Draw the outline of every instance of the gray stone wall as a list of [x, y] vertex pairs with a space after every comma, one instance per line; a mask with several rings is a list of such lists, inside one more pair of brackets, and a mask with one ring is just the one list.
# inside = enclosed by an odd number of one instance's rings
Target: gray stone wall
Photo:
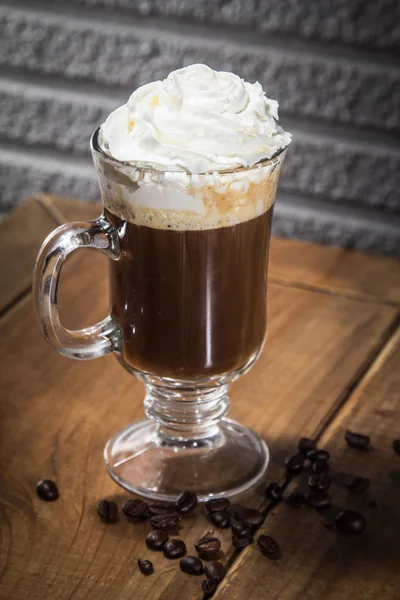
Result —
[[90, 134], [112, 109], [121, 104], [135, 87], [152, 79], [165, 77], [170, 70], [195, 62], [204, 62], [215, 68], [233, 71], [251, 81], [259, 80], [269, 95], [280, 100], [281, 123], [295, 135], [287, 160], [276, 205], [274, 231], [278, 234], [400, 256], [400, 2], [396, 0], [317, 0], [109, 0], [0, 0], [0, 210], [3, 214], [32, 192], [42, 191], [80, 196], [94, 201], [99, 196], [88, 148]]

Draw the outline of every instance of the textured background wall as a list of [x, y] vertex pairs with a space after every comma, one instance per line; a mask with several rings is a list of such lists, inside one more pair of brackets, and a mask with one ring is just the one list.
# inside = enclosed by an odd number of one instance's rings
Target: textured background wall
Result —
[[250, 81], [259, 80], [269, 95], [280, 100], [282, 125], [293, 132], [295, 140], [289, 152], [275, 213], [275, 233], [400, 256], [400, 0], [393, 0], [223, 0], [0, 0], [0, 209], [3, 214], [32, 192], [43, 191], [98, 199], [98, 190], [88, 150], [89, 135], [111, 110], [123, 102], [135, 87], [152, 79], [165, 77], [170, 70], [195, 62], [204, 62], [217, 69], [232, 70]]

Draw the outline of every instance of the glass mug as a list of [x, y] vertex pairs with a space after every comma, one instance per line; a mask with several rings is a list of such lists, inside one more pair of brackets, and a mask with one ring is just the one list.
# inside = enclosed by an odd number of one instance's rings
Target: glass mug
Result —
[[[158, 171], [118, 161], [105, 154], [98, 143], [99, 128], [91, 139], [91, 149], [99, 180], [104, 209], [103, 215], [94, 221], [64, 224], [49, 235], [39, 253], [35, 269], [34, 292], [37, 313], [45, 336], [61, 354], [78, 359], [91, 359], [113, 352], [123, 366], [143, 382], [146, 390], [144, 405], [147, 419], [129, 425], [112, 436], [106, 445], [104, 455], [108, 472], [122, 486], [141, 495], [161, 500], [173, 500], [184, 490], [194, 490], [200, 500], [236, 494], [253, 485], [265, 473], [269, 458], [267, 446], [255, 433], [225, 416], [229, 406], [228, 388], [230, 383], [251, 368], [262, 350], [266, 329], [266, 292], [268, 255], [272, 214], [277, 185], [286, 150], [280, 151], [276, 156], [253, 167], [195, 175], [180, 171]], [[97, 248], [109, 257], [110, 315], [92, 327], [71, 331], [61, 325], [58, 311], [57, 290], [62, 264], [70, 253], [81, 247]]]

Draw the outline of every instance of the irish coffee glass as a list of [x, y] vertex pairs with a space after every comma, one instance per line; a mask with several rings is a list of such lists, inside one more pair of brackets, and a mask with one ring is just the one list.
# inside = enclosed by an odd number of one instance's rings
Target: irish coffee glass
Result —
[[[78, 359], [91, 359], [113, 352], [124, 368], [143, 382], [145, 389], [144, 407], [147, 419], [126, 426], [111, 437], [104, 450], [105, 463], [110, 475], [123, 487], [147, 497], [162, 500], [174, 500], [183, 490], [194, 490], [200, 500], [232, 495], [247, 489], [260, 479], [267, 468], [269, 457], [267, 445], [256, 433], [225, 416], [229, 406], [228, 390], [231, 383], [250, 369], [262, 350], [266, 329], [266, 292], [268, 253], [273, 205], [285, 151], [253, 167], [196, 175], [180, 171], [158, 171], [118, 161], [107, 156], [98, 144], [98, 129], [92, 137], [91, 149], [99, 180], [104, 209], [103, 215], [94, 221], [62, 225], [47, 237], [39, 253], [35, 270], [34, 287], [36, 307], [44, 335], [62, 355]], [[93, 327], [72, 332], [61, 325], [58, 310], [58, 283], [63, 262], [70, 253], [81, 247], [96, 247], [109, 257], [110, 315]]]

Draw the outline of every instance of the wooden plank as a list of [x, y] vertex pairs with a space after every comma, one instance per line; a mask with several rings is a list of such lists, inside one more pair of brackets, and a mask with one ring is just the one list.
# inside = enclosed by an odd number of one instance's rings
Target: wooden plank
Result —
[[400, 305], [400, 260], [393, 258], [389, 258], [352, 251], [341, 248], [327, 247], [300, 241], [277, 238], [272, 238], [271, 244], [269, 273], [270, 281], [289, 285], [297, 284], [301, 286], [316, 288], [332, 293], [341, 294]]
[[43, 241], [50, 231], [55, 228], [55, 223], [36, 200], [32, 198], [16, 207], [9, 217], [0, 224], [0, 313], [22, 295], [30, 289], [33, 273], [33, 267], [37, 253]]
[[[334, 481], [341, 472], [371, 478], [370, 490], [362, 494], [353, 494], [337, 483], [332, 486], [332, 496], [337, 507], [357, 510], [367, 516], [368, 524], [365, 534], [347, 537], [333, 529], [326, 529], [317, 513], [310, 508], [292, 509], [282, 503], [267, 519], [260, 532], [271, 535], [281, 542], [283, 557], [274, 563], [262, 556], [255, 545], [242, 552], [213, 598], [236, 600], [245, 597], [249, 600], [315, 598], [353, 600], [369, 598], [400, 599], [400, 549], [398, 538], [400, 527], [400, 460], [392, 448], [392, 440], [399, 437], [400, 397], [400, 328], [377, 359], [346, 405], [329, 427], [321, 440], [321, 446], [330, 452]], [[366, 453], [349, 448], [344, 439], [346, 428], [371, 436], [372, 449]], [[377, 503], [376, 508], [369, 506], [371, 500]]]
[[[109, 435], [121, 426], [142, 416], [143, 386], [123, 370], [111, 356], [92, 362], [71, 361], [57, 355], [42, 339], [34, 318], [31, 300], [29, 296], [2, 319], [0, 329], [2, 370], [0, 374], [1, 406], [4, 443], [1, 447], [1, 507], [2, 538], [0, 554], [0, 596], [12, 600], [22, 598], [135, 598], [147, 600], [199, 597], [200, 580], [180, 572], [177, 564], [151, 552], [157, 575], [146, 578], [137, 572], [136, 557], [150, 557], [142, 541], [149, 524], [134, 526], [122, 519], [116, 526], [106, 526], [99, 522], [95, 509], [96, 502], [103, 497], [115, 498], [120, 504], [127, 495], [106, 476], [102, 458], [102, 449]], [[274, 477], [282, 460], [300, 434], [312, 434], [338, 404], [357, 373], [381, 344], [396, 314], [393, 307], [271, 284], [269, 298], [269, 336], [265, 352], [253, 371], [233, 387], [231, 416], [238, 418], [268, 438], [273, 455], [268, 477]], [[87, 315], [102, 316], [107, 304], [107, 283], [100, 255], [89, 251], [82, 255], [77, 273], [73, 261], [65, 269], [62, 280], [62, 317], [68, 309], [68, 325], [85, 324], [81, 322]], [[202, 510], [186, 521], [181, 534], [192, 554], [195, 541], [210, 528]], [[55, 479], [60, 487], [61, 498], [53, 504], [42, 503], [35, 495], [35, 483], [42, 478]], [[221, 536], [225, 553], [230, 557], [232, 550], [225, 531]], [[260, 503], [260, 497], [254, 492], [251, 502]]]
[[95, 219], [102, 213], [102, 205], [86, 201], [82, 201], [67, 197], [60, 197], [49, 195], [41, 195], [36, 198], [59, 224], [80, 220], [86, 221]]

